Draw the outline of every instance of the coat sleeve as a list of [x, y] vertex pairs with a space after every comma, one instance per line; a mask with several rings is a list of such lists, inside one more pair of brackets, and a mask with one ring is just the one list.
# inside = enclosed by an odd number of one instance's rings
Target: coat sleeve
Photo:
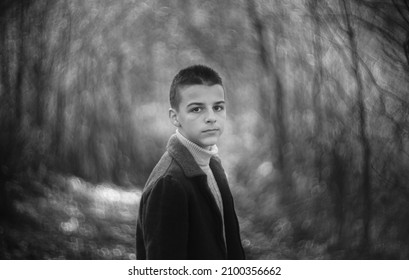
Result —
[[147, 198], [144, 216], [144, 239], [147, 259], [187, 259], [188, 222], [188, 204], [187, 195], [182, 186], [170, 177], [166, 177], [159, 180], [151, 190]]

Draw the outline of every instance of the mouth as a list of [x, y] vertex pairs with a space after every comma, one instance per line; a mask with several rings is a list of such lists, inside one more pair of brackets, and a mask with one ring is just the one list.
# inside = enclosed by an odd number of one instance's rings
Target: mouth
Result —
[[201, 131], [204, 133], [218, 132], [220, 130], [216, 128], [214, 129], [208, 129]]

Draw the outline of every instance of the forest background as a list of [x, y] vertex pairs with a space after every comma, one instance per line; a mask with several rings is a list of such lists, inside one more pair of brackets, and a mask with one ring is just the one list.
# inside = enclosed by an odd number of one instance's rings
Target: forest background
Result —
[[76, 1], [60, 0], [0, 1], [0, 259], [135, 259], [135, 227], [140, 193], [147, 177], [164, 150], [168, 137], [175, 131], [168, 119], [168, 93], [171, 80], [180, 68], [197, 63], [209, 64], [223, 74], [226, 87], [228, 123], [219, 148], [231, 185], [241, 228], [244, 248], [249, 259], [409, 259], [409, 145], [408, 134], [409, 94], [409, 3], [404, 0], [342, 0], [336, 1], [314, 0], [277, 1], [225, 0]]

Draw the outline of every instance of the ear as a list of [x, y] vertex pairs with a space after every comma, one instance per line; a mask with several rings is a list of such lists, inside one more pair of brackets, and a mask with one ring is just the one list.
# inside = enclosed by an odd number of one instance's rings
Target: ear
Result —
[[180, 123], [179, 123], [177, 115], [177, 111], [175, 109], [171, 108], [169, 110], [169, 118], [172, 124], [176, 127], [180, 127]]

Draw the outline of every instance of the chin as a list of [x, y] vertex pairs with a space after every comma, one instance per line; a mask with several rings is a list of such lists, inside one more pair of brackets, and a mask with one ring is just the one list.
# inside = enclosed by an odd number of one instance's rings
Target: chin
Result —
[[207, 139], [203, 141], [201, 141], [201, 145], [204, 147], [207, 147], [212, 146], [216, 144], [217, 144], [218, 140], [219, 139]]

